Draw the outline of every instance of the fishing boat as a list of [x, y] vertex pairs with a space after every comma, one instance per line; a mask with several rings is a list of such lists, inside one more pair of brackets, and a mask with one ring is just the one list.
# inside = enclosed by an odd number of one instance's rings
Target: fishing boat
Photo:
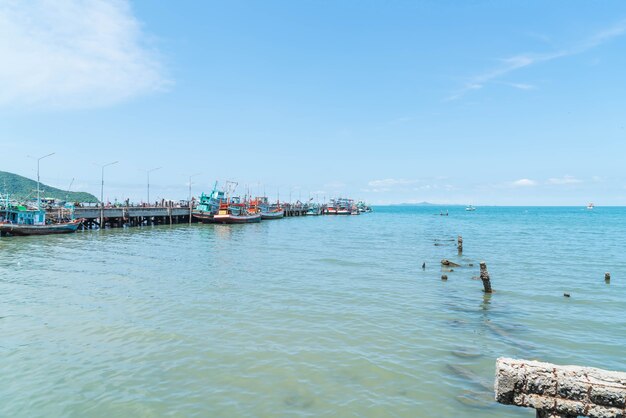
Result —
[[271, 220], [280, 219], [284, 218], [285, 214], [284, 210], [278, 201], [276, 204], [270, 204], [267, 197], [263, 197], [257, 197], [253, 203], [258, 209], [261, 215], [261, 219], [266, 220]]
[[195, 209], [192, 213], [192, 216], [198, 220], [203, 223], [210, 223], [214, 215], [218, 210], [220, 201], [224, 199], [224, 192], [217, 190], [217, 182], [212, 192], [209, 194], [202, 193], [200, 197], [199, 202]]
[[586, 208], [588, 209], [586, 210], [593, 210], [595, 206], [594, 205], [593, 203], [589, 203]]
[[261, 212], [261, 219], [266, 220], [280, 219], [284, 218], [285, 213], [283, 209], [274, 209], [268, 212]]
[[353, 201], [350, 199], [339, 198], [338, 200], [337, 198], [337, 209], [336, 214], [339, 215], [351, 215], [352, 213]]
[[22, 236], [39, 235], [63, 234], [76, 232], [83, 220], [73, 220], [68, 222], [39, 225], [15, 224], [8, 222], [4, 222], [0, 223], [0, 235]]
[[474, 208], [471, 204], [469, 205], [464, 209], [467, 211], [474, 211], [476, 210], [475, 206]]
[[326, 207], [325, 210], [325, 214], [328, 215], [336, 215], [337, 213], [338, 207], [337, 209], [336, 203], [334, 199], [331, 199], [329, 203]]
[[356, 207], [359, 213], [368, 213], [372, 212], [372, 211], [371, 207], [364, 202], [363, 201], [359, 201], [358, 203], [357, 201]]
[[221, 203], [217, 213], [211, 218], [211, 223], [230, 224], [235, 224], [256, 223], [261, 221], [263, 215], [259, 212], [255, 213], [249, 211], [243, 204], [225, 201]]
[[319, 205], [320, 204], [310, 204], [307, 209], [306, 214], [306, 216], [319, 216], [321, 213], [321, 209]]
[[[11, 203], [7, 195], [3, 203], [0, 218], [0, 235], [5, 236], [22, 236], [39, 235], [62, 234], [71, 233], [75, 232], [82, 223], [82, 219], [71, 219], [67, 221], [55, 222], [46, 219], [46, 212], [40, 208], [40, 203], [34, 208], [12, 202]], [[73, 216], [73, 209], [70, 214]]]

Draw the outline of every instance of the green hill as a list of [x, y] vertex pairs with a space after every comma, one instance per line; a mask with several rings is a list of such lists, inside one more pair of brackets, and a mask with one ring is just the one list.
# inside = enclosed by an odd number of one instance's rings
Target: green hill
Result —
[[[16, 174], [0, 171], [0, 193], [8, 193], [11, 199], [22, 200], [36, 198], [37, 182], [28, 178]], [[94, 195], [84, 192], [69, 192], [40, 183], [41, 198], [53, 198], [61, 200], [65, 200], [70, 202], [95, 203], [99, 201]]]

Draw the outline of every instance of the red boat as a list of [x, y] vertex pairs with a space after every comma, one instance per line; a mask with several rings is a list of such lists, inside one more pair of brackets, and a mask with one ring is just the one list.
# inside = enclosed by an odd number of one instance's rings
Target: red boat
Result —
[[211, 223], [232, 224], [256, 223], [261, 221], [262, 218], [261, 213], [255, 213], [251, 212], [242, 204], [230, 204], [226, 202], [221, 202], [220, 206], [217, 214], [213, 215], [210, 221]]

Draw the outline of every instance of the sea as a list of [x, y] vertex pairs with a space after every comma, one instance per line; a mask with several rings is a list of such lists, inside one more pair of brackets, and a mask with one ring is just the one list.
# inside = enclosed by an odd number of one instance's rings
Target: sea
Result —
[[[626, 207], [479, 207], [473, 213], [460, 206], [387, 206], [359, 216], [294, 217], [248, 225], [181, 225], [87, 231], [61, 236], [0, 238], [0, 417], [534, 417], [534, 411], [495, 403], [493, 387], [496, 358], [509, 357], [626, 371]], [[479, 276], [479, 262], [486, 261], [494, 293], [485, 295]], [[460, 256], [456, 246], [457, 235], [463, 236], [464, 251]], [[460, 265], [451, 270], [441, 265], [442, 258]], [[611, 272], [611, 283], [605, 283], [605, 272]]]

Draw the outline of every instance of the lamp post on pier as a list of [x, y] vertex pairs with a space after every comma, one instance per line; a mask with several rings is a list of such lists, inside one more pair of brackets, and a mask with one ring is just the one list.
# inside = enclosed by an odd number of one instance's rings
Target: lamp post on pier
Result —
[[40, 193], [40, 161], [45, 158], [49, 157], [55, 154], [55, 152], [37, 158], [29, 156], [29, 157], [37, 160], [37, 205], [39, 210], [41, 210]]
[[146, 170], [147, 176], [147, 202], [149, 206], [150, 204], [150, 173], [157, 170], [161, 169], [163, 167], [159, 167], [148, 170]]
[[200, 174], [201, 173], [195, 173], [189, 176], [189, 196], [188, 200], [189, 208], [189, 225], [191, 225], [192, 221], [192, 213], [193, 209], [192, 198], [192, 178]]
[[115, 161], [102, 165], [101, 166], [101, 198], [100, 202], [101, 206], [100, 215], [100, 229], [103, 229], [104, 225], [104, 202], [103, 198], [104, 180], [104, 168], [118, 163], [120, 161]]

